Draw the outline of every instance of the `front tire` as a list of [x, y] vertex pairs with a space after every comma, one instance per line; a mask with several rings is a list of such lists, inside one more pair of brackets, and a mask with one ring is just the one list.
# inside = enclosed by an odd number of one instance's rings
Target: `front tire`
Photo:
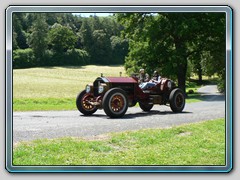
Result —
[[185, 98], [184, 94], [182, 90], [178, 88], [177, 88], [173, 90], [172, 90], [169, 97], [170, 104], [170, 108], [171, 108], [173, 112], [178, 113], [182, 112], [183, 108], [184, 110], [185, 104]]
[[88, 101], [93, 99], [94, 98], [93, 95], [92, 95], [88, 93], [87, 94], [85, 90], [83, 90], [83, 91], [79, 93], [76, 99], [76, 105], [78, 109], [82, 114], [87, 115], [91, 115], [97, 111], [97, 107], [92, 105], [88, 103]]
[[143, 103], [139, 102], [139, 105], [142, 110], [146, 112], [150, 111], [152, 109], [153, 105], [154, 104]]
[[119, 88], [115, 88], [111, 89], [104, 95], [103, 100], [103, 108], [105, 112], [109, 117], [114, 118], [119, 118], [123, 116], [126, 112], [128, 108], [128, 100], [127, 95], [125, 91]]

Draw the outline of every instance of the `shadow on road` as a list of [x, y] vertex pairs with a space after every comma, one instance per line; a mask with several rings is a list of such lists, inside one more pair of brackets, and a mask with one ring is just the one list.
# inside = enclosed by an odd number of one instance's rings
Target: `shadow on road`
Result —
[[152, 110], [148, 112], [141, 112], [128, 114], [124, 114], [126, 115], [120, 119], [132, 119], [140, 117], [145, 117], [155, 115], [167, 115], [182, 114], [191, 113], [193, 112], [189, 112], [185, 111], [180, 113], [175, 113], [171, 111], [164, 111]]
[[197, 93], [195, 98], [200, 100], [203, 101], [225, 101], [225, 94], [220, 93], [219, 94], [218, 89], [216, 84], [208, 84], [210, 85], [206, 85], [198, 89]]
[[225, 95], [221, 94], [213, 94], [215, 95], [211, 94], [203, 93], [198, 93], [200, 94], [193, 95], [190, 97], [188, 98], [191, 99], [197, 99], [203, 101], [225, 101]]
[[202, 100], [205, 101], [225, 101], [225, 96], [223, 95], [214, 95], [206, 94], [202, 94], [201, 97]]
[[[102, 114], [94, 114], [90, 116], [93, 117], [97, 117], [106, 119], [117, 120], [121, 119], [123, 120], [130, 119], [134, 119], [140, 117], [145, 117], [155, 115], [169, 115], [180, 114], [193, 113], [191, 112], [184, 111], [180, 113], [175, 113], [171, 111], [162, 111], [156, 110], [152, 110], [148, 112], [141, 111], [143, 112], [139, 112], [126, 114], [121, 118], [111, 118], [106, 115]], [[85, 115], [81, 115], [79, 116], [83, 116]]]

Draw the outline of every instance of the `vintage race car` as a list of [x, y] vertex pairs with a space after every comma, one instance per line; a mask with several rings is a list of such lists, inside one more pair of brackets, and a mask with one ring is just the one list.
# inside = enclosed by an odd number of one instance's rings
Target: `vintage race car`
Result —
[[176, 87], [175, 83], [171, 80], [166, 78], [162, 78], [161, 81], [156, 83], [155, 85], [143, 90], [139, 86], [137, 77], [99, 77], [91, 84], [86, 85], [85, 90], [81, 91], [78, 95], [76, 99], [76, 105], [78, 109], [82, 114], [87, 115], [91, 115], [99, 109], [103, 109], [108, 116], [112, 118], [118, 118], [123, 117], [129, 107], [134, 107], [138, 102], [140, 107], [143, 111], [150, 111], [155, 104], [162, 105], [170, 105], [171, 110], [177, 113], [181, 112], [184, 108], [185, 104], [185, 97], [183, 91], [179, 88]]

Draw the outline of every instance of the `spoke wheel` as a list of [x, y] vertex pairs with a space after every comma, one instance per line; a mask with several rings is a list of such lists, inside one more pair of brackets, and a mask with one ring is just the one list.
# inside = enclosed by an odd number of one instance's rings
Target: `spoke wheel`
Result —
[[97, 107], [90, 104], [89, 102], [93, 100], [94, 99], [93, 95], [92, 95], [88, 93], [87, 94], [85, 90], [81, 92], [80, 92], [76, 99], [76, 105], [78, 109], [82, 114], [87, 115], [91, 115], [97, 111]]
[[118, 113], [122, 111], [125, 105], [125, 102], [127, 101], [125, 101], [123, 96], [120, 94], [114, 94], [110, 99], [109, 106], [111, 107], [112, 111]]
[[87, 94], [86, 93], [82, 99], [81, 104], [82, 102], [82, 106], [85, 110], [90, 111], [96, 108], [94, 107], [96, 106], [91, 105], [89, 102], [93, 100], [93, 96]]
[[111, 89], [104, 95], [103, 100], [103, 108], [105, 112], [109, 117], [114, 118], [118, 118], [123, 116], [126, 112], [128, 108], [128, 101], [126, 93], [122, 89], [118, 88], [115, 88]]
[[181, 108], [183, 106], [184, 100], [183, 94], [178, 94], [176, 97], [176, 104], [177, 108]]

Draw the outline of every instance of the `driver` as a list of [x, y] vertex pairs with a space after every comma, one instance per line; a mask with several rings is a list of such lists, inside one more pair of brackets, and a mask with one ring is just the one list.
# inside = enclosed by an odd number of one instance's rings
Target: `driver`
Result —
[[140, 69], [139, 74], [140, 72], [139, 77], [139, 81], [138, 79], [139, 84], [141, 84], [145, 82], [148, 82], [149, 80], [149, 76], [147, 73], [146, 74], [144, 69]]
[[142, 89], [145, 90], [154, 86], [161, 81], [161, 77], [156, 70], [155, 70], [153, 74], [153, 75], [152, 79], [148, 82], [143, 83], [140, 85], [138, 86]]

